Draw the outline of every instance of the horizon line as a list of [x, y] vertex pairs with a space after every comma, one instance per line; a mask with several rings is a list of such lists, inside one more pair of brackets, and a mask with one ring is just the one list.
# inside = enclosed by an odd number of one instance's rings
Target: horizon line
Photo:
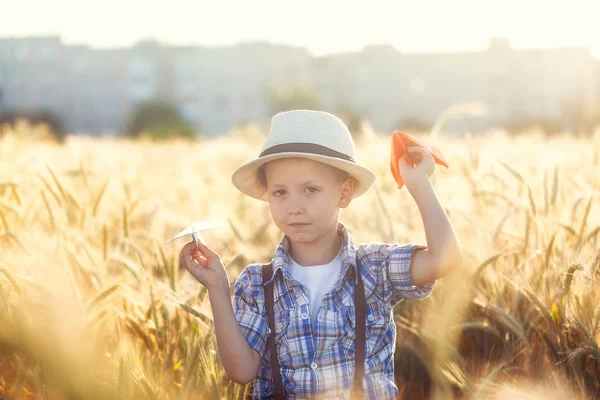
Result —
[[241, 40], [233, 43], [212, 45], [196, 43], [177, 43], [164, 41], [159, 38], [153, 37], [141, 38], [129, 44], [117, 45], [112, 46], [108, 45], [98, 45], [73, 41], [65, 41], [60, 34], [52, 34], [40, 34], [9, 36], [0, 36], [0, 40], [7, 39], [19, 40], [28, 39], [58, 39], [60, 43], [66, 46], [81, 47], [86, 47], [95, 50], [114, 50], [132, 48], [145, 43], [155, 43], [162, 46], [169, 47], [189, 47], [218, 49], [223, 48], [230, 48], [255, 44], [263, 44], [275, 47], [286, 47], [306, 50], [312, 57], [323, 57], [339, 55], [351, 53], [359, 53], [369, 48], [380, 47], [382, 48], [389, 47], [402, 54], [417, 54], [421, 55], [432, 54], [445, 54], [478, 53], [489, 51], [494, 40], [504, 41], [508, 50], [519, 51], [553, 50], [562, 49], [579, 49], [587, 51], [591, 57], [600, 63], [600, 53], [597, 58], [590, 48], [583, 45], [562, 45], [547, 47], [513, 47], [507, 38], [500, 36], [489, 36], [487, 47], [482, 47], [470, 49], [462, 49], [442, 51], [428, 50], [406, 52], [399, 49], [391, 43], [374, 42], [366, 44], [357, 49], [350, 49], [337, 51], [317, 52], [312, 50], [307, 46], [285, 43], [264, 39], [259, 39]]

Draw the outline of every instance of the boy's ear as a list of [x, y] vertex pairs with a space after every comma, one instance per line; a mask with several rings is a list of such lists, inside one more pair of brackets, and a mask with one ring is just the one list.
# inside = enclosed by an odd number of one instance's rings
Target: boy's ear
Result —
[[354, 188], [355, 184], [355, 179], [352, 177], [348, 177], [342, 185], [341, 198], [340, 196], [339, 207], [342, 208], [346, 208], [350, 204], [353, 197]]

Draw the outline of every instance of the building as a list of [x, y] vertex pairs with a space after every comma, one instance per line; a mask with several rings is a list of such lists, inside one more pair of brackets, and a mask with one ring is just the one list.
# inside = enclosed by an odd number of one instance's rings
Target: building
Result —
[[62, 116], [69, 132], [99, 134], [120, 134], [136, 105], [154, 98], [176, 103], [182, 114], [204, 134], [217, 135], [251, 120], [267, 121], [272, 113], [271, 95], [280, 88], [307, 87], [316, 88], [321, 108], [334, 112], [346, 108], [369, 120], [377, 131], [392, 131], [411, 121], [431, 125], [450, 107], [461, 104], [480, 104], [489, 112], [485, 117], [455, 122], [455, 128], [479, 129], [510, 124], [516, 121], [551, 121], [568, 130], [575, 117], [591, 119], [600, 107], [600, 64], [586, 49], [570, 48], [514, 50], [502, 39], [492, 39], [488, 51], [438, 54], [404, 54], [389, 46], [369, 46], [361, 51], [314, 58], [303, 48], [262, 43], [249, 43], [219, 48], [170, 46], [151, 41], [141, 42], [130, 48], [101, 49], [63, 44], [59, 37], [0, 38], [0, 110], [28, 110], [48, 108]]
[[[568, 110], [595, 106], [600, 108], [600, 63], [584, 48], [562, 48], [538, 50], [513, 50], [503, 40], [493, 40], [488, 50], [483, 52], [448, 53], [444, 54], [402, 54], [390, 46], [370, 46], [360, 52], [326, 57], [321, 60], [317, 75], [328, 108], [344, 102], [371, 121], [377, 130], [390, 131], [397, 128], [405, 121], [421, 121], [425, 124], [433, 124], [447, 108], [462, 104], [478, 104], [487, 110], [488, 116], [471, 120], [466, 127], [481, 128], [495, 126], [505, 126], [515, 121], [554, 121], [568, 129]], [[579, 111], [591, 113], [591, 109]]]

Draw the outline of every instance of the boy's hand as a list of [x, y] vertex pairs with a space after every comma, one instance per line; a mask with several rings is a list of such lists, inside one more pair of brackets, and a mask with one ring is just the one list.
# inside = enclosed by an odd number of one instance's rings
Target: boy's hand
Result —
[[[420, 146], [407, 146], [407, 152], [399, 162], [400, 173], [405, 184], [409, 190], [413, 187], [431, 176], [434, 171], [435, 162], [433, 157], [428, 150]], [[415, 165], [414, 168], [405, 157], [410, 157]]]
[[184, 265], [186, 268], [195, 279], [207, 288], [209, 292], [214, 290], [229, 289], [229, 278], [219, 255], [213, 251], [201, 241], [198, 241], [198, 249], [196, 249], [196, 244], [192, 241], [184, 246], [181, 251], [179, 257], [180, 264]]

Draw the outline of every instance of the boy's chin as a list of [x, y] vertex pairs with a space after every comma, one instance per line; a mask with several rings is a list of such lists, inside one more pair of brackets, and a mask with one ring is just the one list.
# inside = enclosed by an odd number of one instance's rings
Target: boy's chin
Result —
[[311, 234], [307, 232], [301, 232], [294, 230], [290, 230], [288, 229], [286, 233], [286, 234], [292, 241], [300, 243], [306, 243], [314, 241], [314, 235]]

